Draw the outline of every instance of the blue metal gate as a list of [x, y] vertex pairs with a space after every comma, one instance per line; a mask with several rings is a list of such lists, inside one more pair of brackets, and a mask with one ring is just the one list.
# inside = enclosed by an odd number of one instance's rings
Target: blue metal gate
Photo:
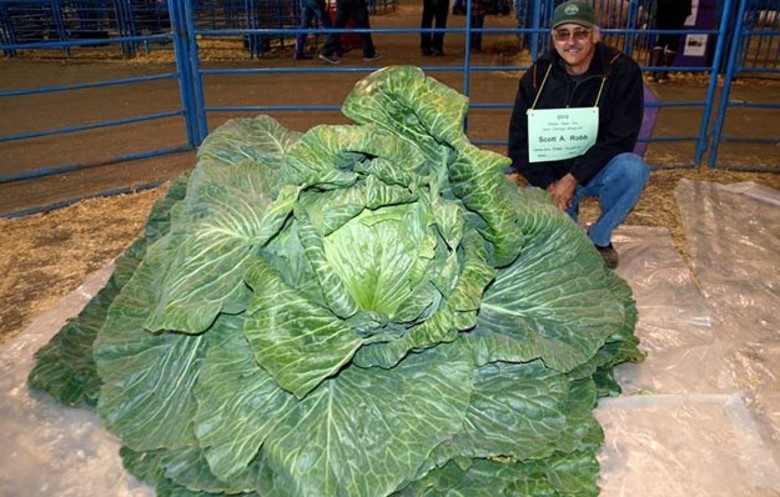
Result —
[[[166, 81], [179, 87], [178, 106], [139, 115], [123, 112], [121, 117], [94, 120], [42, 129], [20, 131], [0, 136], [0, 145], [58, 137], [62, 139], [78, 140], [84, 133], [108, 130], [118, 138], [123, 131], [136, 124], [178, 119], [186, 134], [176, 143], [167, 143], [160, 147], [127, 151], [110, 157], [84, 158], [78, 162], [25, 165], [9, 164], [7, 156], [0, 170], [0, 185], [40, 179], [110, 164], [119, 167], [125, 162], [190, 150], [197, 146], [201, 139], [191, 125], [194, 105], [191, 90], [193, 83], [184, 62], [188, 56], [187, 33], [169, 19], [184, 18], [178, 11], [182, 2], [172, 1], [165, 5], [153, 0], [87, 0], [73, 1], [51, 0], [0, 1], [0, 50], [8, 57], [18, 57], [30, 52], [47, 53], [59, 51], [74, 59], [84, 50], [100, 50], [109, 59], [118, 51], [121, 57], [132, 57], [141, 48], [153, 45], [174, 46], [181, 60], [172, 71], [61, 85], [39, 86], [32, 80], [27, 88], [11, 88], [0, 91], [0, 101], [18, 100], [22, 114], [25, 99], [57, 97], [64, 103], [70, 95], [84, 91], [98, 93], [102, 88], [122, 86], [131, 91], [142, 92], [151, 85]], [[48, 205], [15, 213], [21, 215], [47, 210]], [[133, 186], [133, 190], [155, 187], [158, 182]], [[110, 110], [116, 107], [114, 102], [105, 102], [104, 107]], [[130, 188], [117, 188], [110, 191], [118, 194]], [[10, 120], [21, 118], [7, 113], [4, 118]], [[60, 206], [79, 199], [75, 198], [56, 204]], [[51, 109], [52, 116], [57, 115], [57, 109]]]
[[[776, 79], [780, 74], [780, 0], [744, 0], [732, 3], [727, 1], [721, 16], [727, 21], [723, 29], [724, 37], [729, 44], [728, 56], [719, 68], [724, 73], [718, 111], [712, 129], [710, 152], [708, 166], [739, 170], [779, 171], [777, 160], [780, 141], [776, 128], [772, 126], [755, 126], [746, 133], [742, 130], [729, 130], [728, 118], [737, 109], [755, 114], [755, 120], [760, 124], [769, 112], [777, 113], [780, 108], [780, 102], [768, 102], [762, 99], [762, 95], [743, 95], [733, 91], [733, 84], [737, 77], [763, 77]], [[767, 164], [744, 165], [739, 163], [740, 144], [755, 148], [760, 147], [767, 157]], [[731, 144], [738, 145], [730, 160], [719, 160], [724, 146]]]

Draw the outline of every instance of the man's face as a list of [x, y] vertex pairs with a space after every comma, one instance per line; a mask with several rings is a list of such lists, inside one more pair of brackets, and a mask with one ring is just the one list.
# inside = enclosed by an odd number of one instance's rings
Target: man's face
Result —
[[571, 74], [582, 74], [587, 71], [593, 56], [595, 48], [595, 40], [593, 28], [588, 28], [575, 24], [564, 24], [554, 29], [552, 33], [554, 45], [555, 49], [565, 62], [567, 66], [567, 71]]

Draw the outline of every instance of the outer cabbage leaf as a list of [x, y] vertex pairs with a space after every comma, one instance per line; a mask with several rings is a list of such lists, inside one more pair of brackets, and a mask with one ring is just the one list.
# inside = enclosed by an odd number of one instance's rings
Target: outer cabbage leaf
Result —
[[293, 396], [279, 387], [273, 377], [257, 365], [242, 333], [244, 316], [223, 316], [220, 320], [225, 322], [207, 334], [209, 345], [205, 360], [205, 365], [194, 392], [199, 404], [195, 420], [195, 432], [212, 472], [223, 481], [230, 481], [240, 476], [256, 456], [260, 447], [272, 429], [291, 408], [295, 401]]
[[[291, 148], [284, 161], [286, 167], [284, 174], [286, 181], [305, 187], [316, 186], [323, 189], [351, 186], [358, 178], [358, 174], [350, 170], [367, 156], [383, 158], [393, 165], [395, 172], [389, 173], [388, 163], [378, 163], [386, 165], [378, 171], [388, 178], [415, 180], [411, 173], [425, 160], [418, 148], [391, 134], [371, 126], [355, 126], [321, 125], [313, 128], [303, 135], [299, 142]], [[374, 169], [368, 166], [369, 171]]]
[[200, 369], [203, 353], [203, 338], [171, 333], [153, 335], [144, 330], [143, 324], [159, 297], [160, 281], [157, 260], [165, 256], [167, 238], [163, 238], [149, 248], [145, 259], [111, 305], [108, 316], [95, 342], [94, 348], [97, 371], [103, 381], [98, 404], [98, 411], [105, 425], [128, 446], [136, 450], [189, 446], [195, 443], [192, 421], [196, 411], [196, 405], [192, 390]]
[[557, 454], [549, 458], [525, 462], [500, 461], [480, 459], [468, 461], [454, 460], [394, 495], [398, 497], [492, 497], [500, 495], [547, 497], [598, 497], [599, 489], [596, 482], [598, 475], [598, 463], [592, 451], [579, 451], [568, 454]]
[[[300, 137], [302, 133], [287, 129], [274, 119], [266, 115], [262, 115], [252, 118], [234, 118], [221, 125], [218, 130], [208, 135], [198, 149], [198, 161], [228, 168], [245, 161], [260, 164], [274, 172], [282, 167], [284, 156]], [[283, 177], [278, 174], [273, 174], [271, 179]]]
[[526, 235], [526, 242], [517, 261], [510, 266], [499, 271], [494, 282], [484, 295], [476, 327], [468, 336], [477, 354], [477, 362], [482, 363], [498, 360], [521, 362], [541, 358], [547, 366], [561, 372], [567, 372], [589, 361], [608, 338], [620, 330], [626, 321], [626, 304], [615, 297], [609, 286], [610, 279], [597, 252], [575, 224], [551, 203], [522, 202], [522, 196], [517, 208], [520, 225]]
[[597, 404], [598, 394], [598, 387], [591, 378], [571, 380], [569, 391], [569, 396], [565, 411], [567, 419], [567, 424], [553, 445], [546, 447], [540, 447], [534, 458], [548, 457], [555, 452], [562, 453], [570, 453], [582, 450], [597, 452], [600, 448], [604, 441], [604, 432], [593, 415], [593, 410]]
[[96, 405], [102, 383], [96, 369], [92, 349], [99, 330], [103, 325], [110, 305], [124, 286], [129, 281], [146, 252], [147, 245], [153, 243], [166, 234], [170, 226], [171, 208], [184, 197], [188, 178], [187, 174], [170, 184], [166, 196], [155, 201], [144, 227], [144, 235], [140, 237], [117, 259], [111, 276], [105, 286], [89, 302], [76, 318], [71, 319], [47, 344], [35, 353], [36, 364], [27, 379], [30, 387], [44, 390], [62, 402], [71, 405], [83, 404]]
[[477, 226], [485, 238], [492, 246], [491, 261], [495, 267], [503, 267], [513, 263], [524, 244], [524, 235], [517, 223], [513, 207], [506, 193], [507, 182], [499, 172], [510, 164], [507, 158], [491, 152], [482, 150], [469, 144], [460, 148], [457, 160], [448, 168], [454, 194], [461, 198], [466, 208], [476, 213], [479, 217], [479, 222], [484, 222], [485, 226]]
[[452, 441], [449, 449], [456, 455], [471, 457], [513, 456], [519, 459], [525, 459], [539, 452], [540, 447], [550, 443], [557, 438], [567, 421], [565, 409], [569, 398], [569, 379], [536, 361], [524, 364], [492, 363], [476, 369], [472, 380], [474, 389], [463, 429]]
[[637, 318], [636, 306], [631, 295], [631, 290], [627, 283], [615, 273], [609, 271], [606, 276], [610, 289], [617, 299], [623, 302], [626, 312], [626, 318], [616, 333], [609, 337], [606, 342], [590, 360], [571, 371], [569, 375], [574, 378], [593, 377], [599, 387], [601, 396], [620, 394], [621, 389], [614, 379], [612, 371], [614, 366], [623, 362], [640, 362], [644, 359], [644, 355], [637, 347], [640, 341], [633, 333]]
[[[119, 282], [126, 271], [132, 274], [139, 261], [123, 257], [117, 260], [115, 270], [107, 283], [84, 308], [75, 319], [69, 321], [47, 344], [35, 353], [36, 364], [28, 378], [28, 384], [33, 388], [43, 389], [62, 402], [71, 405], [83, 403], [94, 405], [98, 400], [101, 381], [96, 370], [92, 349], [95, 338], [106, 317], [109, 306], [122, 287]], [[145, 241], [139, 240], [136, 244], [143, 245]]]
[[327, 380], [298, 404], [275, 428], [266, 441], [263, 449], [270, 465], [294, 484], [292, 495], [347, 495], [364, 496], [387, 495], [420, 466], [434, 447], [458, 431], [462, 423], [471, 387], [472, 361], [462, 348], [441, 345], [422, 353], [412, 355], [391, 370], [368, 370], [352, 367], [345, 370], [335, 379]]
[[120, 453], [125, 468], [138, 479], [155, 483], [155, 495], [163, 497], [204, 497], [220, 495], [276, 497], [293, 497], [274, 484], [274, 476], [261, 458], [257, 460], [246, 470], [242, 476], [231, 483], [226, 483], [217, 479], [209, 470], [201, 451], [196, 447], [188, 447], [172, 450], [158, 450], [137, 452], [122, 446]]
[[[244, 291], [242, 279], [254, 249], [262, 246], [278, 233], [297, 200], [298, 188], [278, 185], [279, 158], [268, 164], [245, 159], [229, 166], [210, 158], [215, 152], [205, 153], [192, 176], [186, 197], [174, 220], [170, 249], [173, 253], [167, 262], [160, 301], [145, 324], [150, 331], [173, 330], [189, 333], [201, 333], [211, 325], [220, 311], [235, 312], [243, 310], [240, 301]], [[260, 133], [267, 139], [252, 144], [260, 148], [270, 141], [275, 145], [283, 143], [280, 138]], [[223, 138], [218, 129], [212, 142], [217, 142]], [[230, 126], [225, 133], [234, 132], [236, 126]], [[273, 127], [273, 132], [282, 133], [281, 127]], [[249, 133], [249, 137], [257, 139], [257, 133]]]
[[566, 376], [544, 367], [540, 360], [524, 364], [493, 363], [476, 369], [474, 376], [474, 389], [463, 430], [450, 440], [438, 447], [422, 467], [418, 469], [417, 480], [438, 466], [446, 465], [447, 461], [474, 458], [498, 458], [502, 460], [532, 460], [548, 458], [556, 453], [568, 453], [585, 448], [597, 450], [603, 441], [603, 432], [591, 413], [597, 398], [597, 387], [590, 379], [572, 381]]

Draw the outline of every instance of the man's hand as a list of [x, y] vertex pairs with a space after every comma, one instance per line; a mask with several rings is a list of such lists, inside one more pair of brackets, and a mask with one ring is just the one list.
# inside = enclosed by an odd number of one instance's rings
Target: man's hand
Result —
[[577, 185], [577, 181], [571, 173], [568, 173], [557, 181], [551, 184], [547, 187], [547, 191], [551, 196], [556, 206], [565, 212], [570, 207], [574, 194]]

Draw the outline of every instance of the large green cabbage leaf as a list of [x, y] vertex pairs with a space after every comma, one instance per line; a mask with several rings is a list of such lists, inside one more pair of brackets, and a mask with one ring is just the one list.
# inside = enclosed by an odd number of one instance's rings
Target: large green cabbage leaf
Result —
[[269, 116], [230, 120], [211, 134], [199, 149], [197, 167], [154, 206], [144, 234], [119, 261], [108, 286], [40, 352], [29, 382], [68, 403], [94, 403], [106, 427], [122, 440], [124, 465], [139, 479], [152, 483], [159, 495], [364, 496], [401, 495], [491, 495], [597, 496], [597, 453], [604, 436], [592, 413], [599, 395], [618, 393], [611, 369], [621, 362], [642, 360], [633, 331], [637, 314], [628, 284], [606, 268], [587, 238], [540, 190], [519, 191], [501, 174], [509, 159], [471, 144], [462, 130], [468, 99], [411, 66], [383, 68], [361, 80], [347, 97], [342, 110], [355, 124], [317, 126], [304, 133], [291, 131]]
[[106, 284], [75, 318], [71, 319], [52, 339], [48, 344], [37, 351], [35, 355], [36, 363], [28, 378], [30, 387], [44, 389], [61, 402], [74, 406], [81, 404], [94, 405], [97, 401], [102, 383], [96, 370], [92, 347], [99, 330], [103, 325], [110, 305], [133, 274], [146, 252], [146, 248], [167, 233], [170, 227], [171, 208], [185, 196], [189, 173], [169, 186], [166, 196], [155, 203], [149, 215], [142, 235], [115, 261], [113, 273]]

